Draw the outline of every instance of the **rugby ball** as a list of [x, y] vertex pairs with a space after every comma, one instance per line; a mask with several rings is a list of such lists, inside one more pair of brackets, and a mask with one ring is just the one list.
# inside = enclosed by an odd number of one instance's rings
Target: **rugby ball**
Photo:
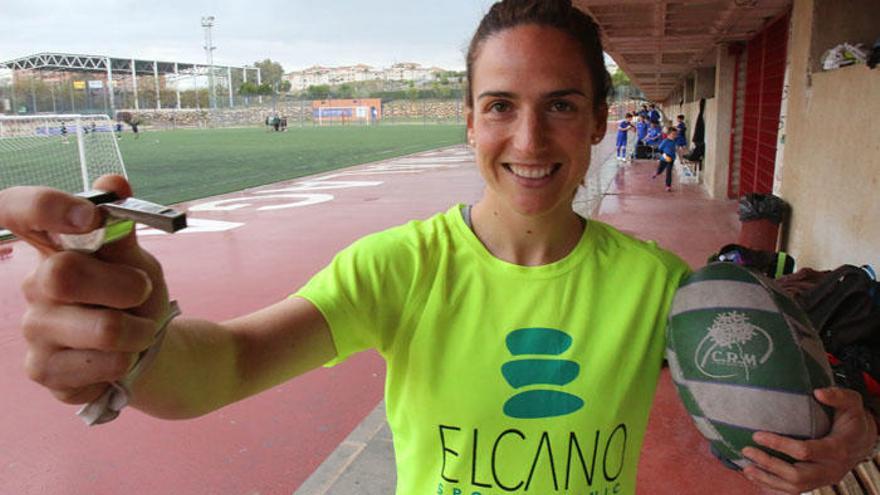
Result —
[[[709, 441], [713, 453], [729, 466], [741, 469], [751, 463], [741, 455], [741, 448], [748, 446], [758, 447], [751, 438], [755, 431], [768, 431], [799, 439], [819, 438], [829, 432], [833, 411], [814, 399], [813, 389], [833, 386], [833, 376], [820, 339], [805, 313], [768, 278], [734, 263], [712, 263], [691, 274], [682, 284], [674, 298], [668, 321], [666, 356], [671, 375], [683, 403], [702, 435]], [[782, 453], [770, 451], [775, 456], [792, 461]]]

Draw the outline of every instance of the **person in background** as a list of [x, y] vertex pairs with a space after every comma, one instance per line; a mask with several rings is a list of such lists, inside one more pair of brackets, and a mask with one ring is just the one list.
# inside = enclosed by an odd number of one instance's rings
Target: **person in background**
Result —
[[624, 161], [628, 160], [627, 151], [628, 133], [636, 130], [632, 122], [633, 117], [632, 113], [627, 113], [624, 119], [620, 121], [617, 128], [616, 155], [618, 161]]
[[650, 127], [647, 116], [640, 113], [639, 118], [636, 124], [637, 141], [637, 145], [642, 145], [646, 144], [645, 141], [648, 131], [649, 127]]
[[132, 116], [129, 122], [129, 124], [131, 128], [134, 135], [135, 139], [139, 139], [139, 129], [140, 121], [138, 117], [136, 116]]
[[659, 145], [658, 150], [660, 153], [658, 169], [652, 177], [652, 180], [665, 171], [666, 172], [665, 185], [665, 189], [668, 193], [672, 191], [671, 185], [672, 181], [672, 171], [676, 156], [676, 145], [677, 129], [673, 127], [668, 127], [665, 138]]
[[659, 126], [662, 117], [659, 111], [654, 103], [650, 104], [649, 119], [652, 124], [656, 122]]
[[659, 146], [663, 139], [662, 131], [658, 123], [652, 122], [649, 126], [646, 135], [645, 140], [645, 144], [655, 149]]
[[677, 122], [676, 125], [677, 133], [677, 137], [675, 142], [679, 156], [684, 156], [687, 152], [687, 145], [685, 116], [681, 114], [676, 117]]

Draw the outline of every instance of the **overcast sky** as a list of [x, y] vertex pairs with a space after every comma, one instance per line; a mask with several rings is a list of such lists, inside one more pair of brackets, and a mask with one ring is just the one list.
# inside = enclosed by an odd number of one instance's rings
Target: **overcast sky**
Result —
[[281, 63], [287, 72], [317, 64], [333, 66], [361, 63], [382, 67], [398, 62], [413, 62], [450, 69], [464, 69], [464, 48], [491, 0], [286, 0], [213, 1], [159, 0], [0, 0], [0, 62], [41, 52], [77, 53], [201, 63], [205, 61], [204, 32], [200, 24], [201, 16], [213, 15], [216, 19], [214, 29], [214, 64], [240, 66], [268, 57]]

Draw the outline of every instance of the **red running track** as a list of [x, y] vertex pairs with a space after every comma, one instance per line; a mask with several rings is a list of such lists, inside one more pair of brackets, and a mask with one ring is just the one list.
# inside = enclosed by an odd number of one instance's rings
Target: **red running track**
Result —
[[[29, 246], [17, 242], [11, 257], [0, 261], [0, 363], [0, 494], [291, 494], [377, 404], [383, 394], [384, 362], [374, 353], [364, 353], [335, 368], [318, 370], [248, 400], [195, 420], [172, 422], [157, 420], [130, 409], [114, 422], [89, 429], [74, 414], [76, 409], [55, 401], [49, 393], [27, 379], [21, 367], [26, 349], [17, 324], [25, 306], [18, 284], [35, 265], [36, 253]], [[445, 210], [456, 202], [474, 202], [483, 188], [471, 157], [463, 147], [410, 156], [181, 205], [201, 231], [182, 232], [171, 236], [142, 232], [142, 244], [164, 264], [172, 297], [178, 299], [186, 316], [221, 320], [260, 308], [286, 297], [329, 261], [335, 252], [362, 235]]]

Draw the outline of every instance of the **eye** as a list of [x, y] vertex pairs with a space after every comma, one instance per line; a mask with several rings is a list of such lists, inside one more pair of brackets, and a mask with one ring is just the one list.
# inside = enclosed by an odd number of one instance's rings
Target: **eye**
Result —
[[495, 113], [501, 113], [506, 112], [511, 110], [511, 106], [508, 102], [504, 101], [494, 101], [487, 107], [487, 111]]
[[563, 100], [559, 100], [551, 102], [550, 109], [553, 112], [571, 112], [576, 110], [576, 106], [567, 101]]

